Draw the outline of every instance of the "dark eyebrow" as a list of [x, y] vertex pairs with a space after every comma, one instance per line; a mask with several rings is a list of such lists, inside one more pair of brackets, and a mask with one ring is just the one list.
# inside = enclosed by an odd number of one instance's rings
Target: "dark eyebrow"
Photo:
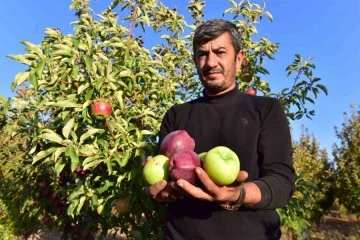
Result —
[[[212, 50], [215, 52], [222, 50], [227, 50], [225, 47], [221, 46]], [[198, 55], [200, 52], [200, 54], [209, 52], [209, 51], [204, 49], [204, 50], [199, 48], [197, 51]]]

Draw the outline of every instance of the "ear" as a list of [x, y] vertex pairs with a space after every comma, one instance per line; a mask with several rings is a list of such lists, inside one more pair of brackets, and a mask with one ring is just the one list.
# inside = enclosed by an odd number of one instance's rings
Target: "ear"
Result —
[[244, 58], [244, 51], [242, 50], [240, 50], [236, 56], [236, 60], [235, 58], [236, 64], [236, 69], [238, 72], [241, 68], [242, 63]]

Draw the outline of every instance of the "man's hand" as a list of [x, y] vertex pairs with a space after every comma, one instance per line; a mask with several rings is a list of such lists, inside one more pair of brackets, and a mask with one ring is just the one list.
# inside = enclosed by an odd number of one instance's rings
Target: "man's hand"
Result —
[[202, 188], [193, 185], [186, 181], [181, 179], [176, 181], [176, 185], [174, 182], [171, 186], [175, 189], [181, 189], [187, 194], [195, 198], [210, 201], [223, 202], [230, 203], [235, 202], [239, 198], [240, 192], [240, 187], [248, 177], [248, 173], [244, 171], [240, 171], [238, 176], [234, 183], [230, 185], [226, 186], [218, 186], [211, 180], [207, 174], [202, 168], [198, 167], [195, 171], [196, 171], [198, 177], [203, 184]]
[[[161, 202], [171, 202], [176, 200], [182, 198], [182, 193], [171, 187], [171, 181], [170, 183], [166, 182], [168, 181], [162, 180], [153, 185], [149, 186], [146, 186], [146, 192], [149, 197], [156, 201]], [[144, 166], [148, 160], [152, 158], [153, 157], [149, 156], [142, 162], [142, 166]]]
[[176, 200], [182, 197], [181, 193], [175, 189], [171, 187], [171, 183], [168, 184], [165, 180], [162, 180], [155, 184], [150, 186], [146, 186], [146, 193], [154, 200], [160, 202], [171, 202]]

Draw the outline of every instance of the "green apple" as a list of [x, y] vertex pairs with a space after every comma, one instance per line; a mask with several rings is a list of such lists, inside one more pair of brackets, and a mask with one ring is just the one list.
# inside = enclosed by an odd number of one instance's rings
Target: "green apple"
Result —
[[217, 185], [221, 186], [225, 186], [230, 184], [234, 182], [239, 174], [240, 168], [240, 161], [236, 153], [229, 148], [224, 146], [217, 146], [208, 151], [204, 157], [203, 163], [203, 167], [206, 172], [209, 176]]
[[144, 179], [147, 184], [152, 185], [162, 180], [167, 180], [169, 177], [169, 159], [167, 156], [163, 155], [160, 154], [153, 157], [147, 161], [143, 169], [143, 175]]
[[207, 152], [203, 152], [199, 154], [198, 155], [201, 161], [204, 161], [204, 158]]

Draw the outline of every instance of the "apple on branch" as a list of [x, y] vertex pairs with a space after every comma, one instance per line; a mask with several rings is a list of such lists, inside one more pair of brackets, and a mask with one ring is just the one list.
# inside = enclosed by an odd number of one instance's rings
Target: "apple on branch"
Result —
[[92, 105], [92, 112], [93, 116], [94, 116], [98, 119], [104, 119], [108, 118], [111, 114], [112, 113], [112, 109], [111, 105], [107, 102], [103, 101], [98, 101]]
[[251, 95], [255, 96], [257, 94], [257, 90], [255, 88], [251, 87], [247, 89], [245, 93], [249, 95]]
[[225, 186], [230, 184], [234, 182], [239, 174], [240, 168], [240, 161], [236, 153], [229, 148], [224, 146], [217, 146], [208, 151], [203, 158], [203, 167], [206, 172], [212, 181], [214, 181], [217, 185], [221, 186]]

